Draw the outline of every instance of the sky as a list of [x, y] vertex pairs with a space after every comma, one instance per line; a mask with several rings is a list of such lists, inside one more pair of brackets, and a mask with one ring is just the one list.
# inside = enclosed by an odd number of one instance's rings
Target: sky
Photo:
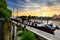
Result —
[[14, 12], [11, 13], [15, 13], [12, 15], [17, 16], [17, 7], [18, 9], [18, 16], [30, 16], [28, 15], [35, 16], [42, 16], [46, 17], [44, 16], [50, 17], [56, 14], [57, 15], [59, 15], [60, 13], [60, 0], [6, 0], [8, 8], [12, 10], [14, 9]]

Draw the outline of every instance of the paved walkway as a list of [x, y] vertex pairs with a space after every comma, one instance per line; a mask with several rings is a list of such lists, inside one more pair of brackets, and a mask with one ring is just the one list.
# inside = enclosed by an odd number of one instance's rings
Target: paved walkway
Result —
[[54, 32], [56, 37], [60, 38], [60, 30], [55, 30], [55, 32]]

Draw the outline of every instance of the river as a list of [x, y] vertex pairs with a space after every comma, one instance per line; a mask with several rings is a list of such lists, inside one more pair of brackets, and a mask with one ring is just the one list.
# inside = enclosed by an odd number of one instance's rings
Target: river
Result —
[[[50, 20], [49, 19], [48, 24], [53, 23], [54, 27], [55, 26], [57, 25], [60, 29], [60, 21], [54, 21]], [[54, 32], [56, 37], [59, 37], [60, 39], [60, 30], [55, 30]], [[46, 20], [42, 20], [44, 24], [47, 24], [47, 21]], [[40, 22], [42, 21], [40, 20], [34, 20]], [[34, 21], [33, 19], [32, 21]]]

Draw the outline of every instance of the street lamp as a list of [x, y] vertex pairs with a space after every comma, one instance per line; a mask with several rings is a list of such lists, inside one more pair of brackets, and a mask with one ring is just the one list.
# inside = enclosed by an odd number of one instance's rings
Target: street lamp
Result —
[[[43, 20], [42, 19], [43, 16], [42, 17], [43, 13], [42, 10], [41, 10], [41, 23], [43, 23]], [[41, 8], [40, 8], [41, 9]]]
[[17, 9], [17, 18], [18, 16], [18, 7]]
[[12, 17], [14, 17], [14, 9], [13, 7], [12, 13]]

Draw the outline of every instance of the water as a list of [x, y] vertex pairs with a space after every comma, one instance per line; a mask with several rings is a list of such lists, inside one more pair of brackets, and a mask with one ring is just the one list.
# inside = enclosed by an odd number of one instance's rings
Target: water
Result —
[[[56, 25], [60, 28], [60, 21], [54, 21], [50, 20], [49, 19], [48, 24], [53, 23], [53, 26], [57, 26]], [[56, 37], [59, 37], [60, 39], [60, 30], [55, 30], [54, 32]], [[42, 23], [47, 24], [47, 21], [45, 20], [42, 21], [44, 22]], [[40, 22], [42, 20], [34, 20]], [[33, 19], [32, 21], [34, 21]]]
[[[54, 27], [55, 26], [57, 25], [60, 29], [60, 21], [54, 21], [50, 20], [49, 19], [48, 24], [53, 23]], [[42, 20], [44, 24], [47, 24], [47, 20]], [[40, 22], [42, 21], [40, 20], [36, 20], [34, 21]], [[31, 20], [33, 21], [35, 20]]]
[[[55, 26], [57, 25], [60, 29], [60, 21], [52, 21], [50, 19], [48, 24], [53, 23], [54, 27]], [[60, 39], [60, 30], [55, 30], [54, 32], [56, 37], [59, 37]], [[46, 21], [42, 21], [46, 23], [48, 22]]]

